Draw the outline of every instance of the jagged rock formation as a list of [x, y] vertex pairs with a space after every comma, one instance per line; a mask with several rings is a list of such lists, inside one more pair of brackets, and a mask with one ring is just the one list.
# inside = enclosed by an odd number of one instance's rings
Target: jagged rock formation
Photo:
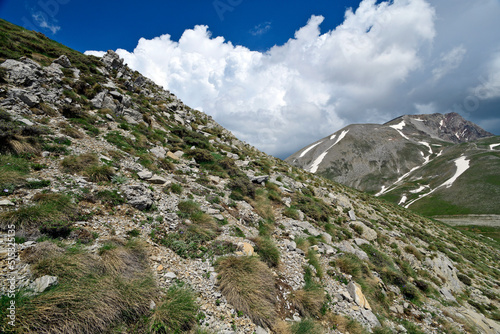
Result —
[[[0, 50], [0, 184], [2, 191], [0, 206], [0, 263], [3, 295], [8, 297], [12, 273], [18, 274], [13, 289], [33, 293], [17, 306], [15, 324], [11, 327], [2, 316], [1, 330], [73, 333], [118, 331], [122, 332], [295, 333], [299, 332], [352, 333], [383, 328], [395, 333], [419, 330], [426, 333], [469, 332], [474, 328], [483, 333], [497, 333], [500, 281], [498, 244], [466, 235], [370, 196], [293, 167], [242, 142], [208, 116], [184, 105], [178, 98], [127, 67], [112, 51], [100, 59], [81, 55], [41, 36], [0, 21], [8, 47]], [[50, 277], [51, 286], [44, 291], [29, 289]]]

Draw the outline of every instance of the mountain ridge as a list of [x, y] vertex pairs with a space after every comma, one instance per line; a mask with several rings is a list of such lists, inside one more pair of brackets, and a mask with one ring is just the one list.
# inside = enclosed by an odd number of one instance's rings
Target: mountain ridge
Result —
[[[478, 161], [470, 158], [486, 154], [492, 159], [482, 159], [486, 171], [496, 180], [499, 174], [487, 166], [496, 164], [495, 145], [500, 139], [455, 113], [437, 114], [423, 115], [403, 115], [381, 125], [375, 124], [352, 124], [300, 150], [285, 160], [291, 164], [321, 175], [346, 185], [381, 196], [398, 204], [413, 202], [426, 188], [432, 191], [436, 187], [440, 188], [437, 193], [466, 191], [466, 188], [453, 187], [445, 191], [441, 189], [447, 180], [444, 176], [451, 174], [448, 179], [453, 176], [453, 168], [458, 169], [453, 164], [449, 165], [447, 161], [455, 161], [462, 156], [469, 157], [465, 160], [473, 162], [471, 171], [464, 170], [457, 178], [465, 172], [462, 179], [471, 175]], [[484, 192], [483, 196], [473, 195], [479, 202], [486, 201], [492, 208], [485, 211], [484, 207], [470, 213], [497, 213], [494, 203], [497, 198], [497, 191]], [[457, 202], [447, 195], [451, 206]], [[422, 210], [422, 205], [418, 205], [420, 212], [428, 214], [427, 210]], [[419, 185], [411, 189], [412, 182]], [[494, 194], [492, 198], [488, 198], [489, 194]], [[442, 158], [443, 153], [448, 160]], [[479, 188], [476, 193], [482, 192]], [[436, 180], [441, 180], [439, 185]]]

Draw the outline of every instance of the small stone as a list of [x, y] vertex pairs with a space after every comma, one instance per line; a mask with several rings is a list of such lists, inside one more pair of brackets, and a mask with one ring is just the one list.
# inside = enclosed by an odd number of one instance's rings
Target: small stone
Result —
[[156, 309], [156, 304], [152, 299], [150, 302], [150, 310], [152, 310]]
[[139, 178], [144, 180], [151, 179], [153, 177], [153, 173], [152, 172], [147, 170], [144, 170], [138, 173]]
[[353, 221], [357, 220], [354, 210], [350, 210], [348, 213], [351, 221]]
[[238, 251], [242, 252], [242, 254], [247, 256], [251, 256], [254, 254], [254, 250], [253, 246], [248, 243], [244, 242], [240, 242], [237, 246]]
[[30, 290], [31, 288], [36, 294], [41, 293], [48, 289], [50, 287], [58, 284], [58, 277], [54, 276], [45, 275], [45, 276], [37, 278], [30, 286]]
[[13, 206], [16, 205], [12, 202], [8, 200], [0, 200], [0, 206]]
[[159, 184], [161, 185], [166, 183], [167, 181], [167, 180], [159, 176], [156, 176], [156, 175], [146, 180], [149, 181], [147, 182], [154, 184]]
[[160, 264], [157, 268], [157, 271], [160, 271], [164, 269], [163, 265]]
[[360, 309], [358, 306], [354, 305], [350, 308], [354, 311], [359, 311]]
[[168, 272], [163, 276], [170, 279], [174, 279], [178, 277], [177, 276], [174, 272]]

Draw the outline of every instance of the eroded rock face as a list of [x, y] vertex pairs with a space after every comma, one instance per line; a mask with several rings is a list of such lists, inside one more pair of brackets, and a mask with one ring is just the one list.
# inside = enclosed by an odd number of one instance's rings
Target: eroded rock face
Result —
[[458, 272], [457, 270], [451, 261], [445, 254], [439, 254], [433, 258], [427, 257], [424, 263], [429, 269], [435, 273], [437, 277], [443, 277], [445, 280], [443, 286], [449, 289], [450, 291], [458, 293], [462, 291], [463, 287], [463, 283], [459, 280], [457, 276]]
[[364, 295], [360, 286], [356, 283], [351, 281], [347, 286], [347, 289], [353, 299], [357, 305], [364, 308], [371, 311], [371, 307], [368, 301]]
[[13, 59], [8, 59], [0, 65], [3, 68], [7, 70], [7, 74], [5, 78], [7, 82], [28, 86], [32, 83], [39, 80], [42, 74], [42, 67], [37, 63], [30, 59], [26, 58], [22, 58], [21, 62]]

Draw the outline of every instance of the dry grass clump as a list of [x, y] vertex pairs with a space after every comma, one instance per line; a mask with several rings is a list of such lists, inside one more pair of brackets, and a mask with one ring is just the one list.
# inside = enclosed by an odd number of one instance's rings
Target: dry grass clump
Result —
[[88, 177], [92, 182], [110, 181], [114, 174], [114, 170], [110, 167], [105, 165], [100, 164], [98, 158], [95, 154], [91, 153], [85, 153], [78, 156], [68, 156], [60, 163], [64, 171], [70, 173], [79, 173], [84, 176]]
[[254, 257], [237, 257], [232, 256], [220, 259], [217, 263], [217, 269], [219, 273], [219, 282], [221, 291], [231, 305], [238, 310], [245, 313], [257, 324], [261, 326], [271, 326], [275, 323], [277, 316], [275, 308], [276, 293], [273, 275], [269, 268], [265, 264]]
[[31, 264], [35, 276], [51, 275], [59, 277], [59, 284], [45, 292], [30, 299], [17, 308], [18, 331], [26, 333], [102, 333], [117, 323], [133, 321], [148, 313], [150, 301], [158, 294], [155, 283], [144, 257], [146, 252], [144, 244], [134, 241], [127, 243], [120, 241], [111, 241], [117, 247], [99, 256], [90, 254], [79, 248], [63, 249], [45, 242], [38, 245], [24, 256]]
[[361, 324], [355, 320], [344, 317], [346, 316], [338, 315], [331, 315], [328, 320], [329, 320], [329, 323], [333, 325], [336, 329], [338, 331], [343, 333], [348, 332], [351, 334], [363, 334], [367, 333], [367, 332]]
[[30, 206], [23, 206], [16, 210], [0, 213], [0, 228], [5, 228], [6, 225], [13, 224], [22, 229], [28, 230], [32, 228], [40, 227], [42, 224], [54, 221], [70, 221], [74, 219], [77, 213], [77, 207], [71, 202], [71, 198], [65, 195], [59, 194], [38, 194], [33, 197], [35, 204]]
[[198, 310], [198, 306], [196, 302], [196, 297], [193, 291], [185, 287], [175, 285], [170, 287], [165, 296], [162, 303], [155, 310], [154, 314], [151, 316], [149, 325], [150, 333], [157, 334], [164, 334], [187, 333], [196, 323], [196, 317]]
[[295, 308], [299, 310], [300, 314], [308, 316], [319, 316], [322, 307], [324, 303], [325, 298], [325, 294], [323, 289], [317, 288], [315, 289], [301, 289], [293, 292], [291, 296], [291, 300]]

